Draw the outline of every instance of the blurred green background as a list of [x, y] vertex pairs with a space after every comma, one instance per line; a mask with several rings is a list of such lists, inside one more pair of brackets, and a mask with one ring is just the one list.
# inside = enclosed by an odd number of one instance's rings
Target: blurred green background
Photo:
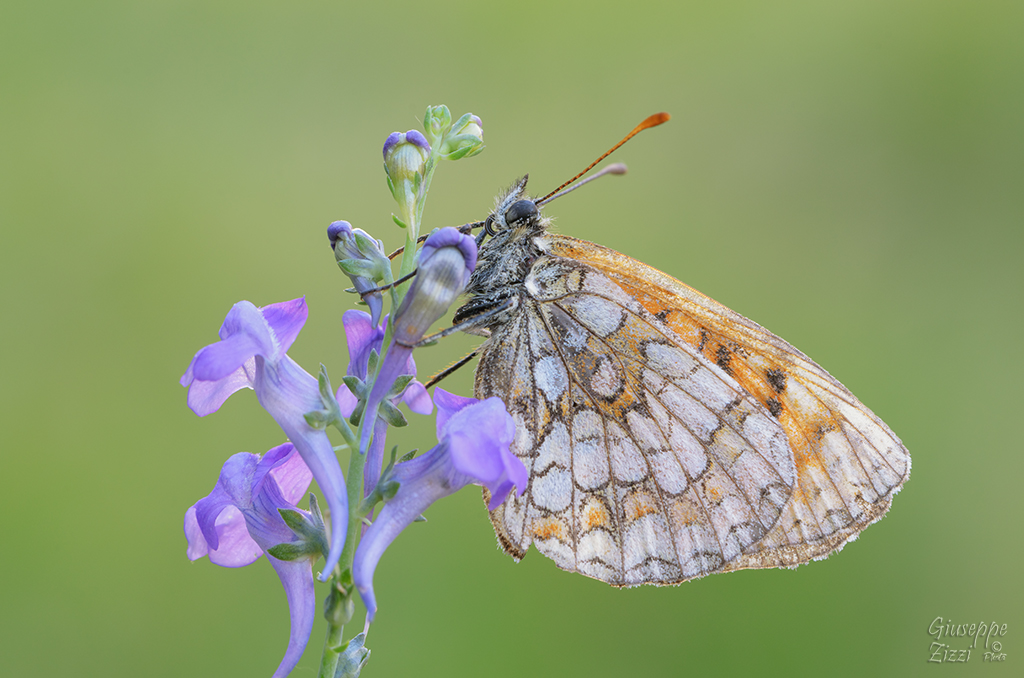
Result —
[[[563, 572], [534, 551], [518, 566], [500, 553], [475, 488], [436, 505], [388, 550], [375, 577], [381, 609], [368, 641], [374, 653], [364, 675], [672, 675], [759, 674], [1018, 675], [1024, 655], [1020, 406], [1024, 230], [1024, 5], [1018, 2], [563, 2], [473, 3], [231, 2], [7, 2], [0, 5], [0, 274], [2, 293], [0, 635], [0, 673], [9, 676], [270, 676], [283, 652], [289, 628], [284, 595], [266, 562], [235, 571], [185, 559], [184, 509], [209, 491], [225, 458], [238, 451], [262, 452], [284, 440], [248, 391], [205, 420], [191, 414], [177, 380], [197, 349], [211, 342], [228, 308], [242, 298], [260, 305], [307, 295], [311, 319], [290, 354], [312, 373], [322, 361], [338, 382], [347, 362], [340, 315], [352, 303], [327, 245], [326, 226], [341, 217], [398, 245], [379, 151], [388, 132], [416, 128], [428, 103], [482, 116], [488, 148], [481, 156], [439, 168], [425, 216], [427, 229], [484, 217], [496, 192], [527, 171], [538, 194], [569, 178], [650, 112], [670, 110], [672, 122], [638, 137], [614, 156], [632, 170], [551, 204], [558, 230], [618, 249], [674, 275], [782, 335], [836, 375], [896, 431], [914, 455], [914, 474], [885, 519], [835, 557], [797, 569], [740, 572], [664, 589], [619, 590]], [[929, 623], [937, 617], [1008, 624], [1003, 664], [986, 664], [976, 649], [967, 664], [947, 669], [929, 664]], [[429, 374], [475, 344], [463, 336], [418, 353], [421, 374]], [[424, 449], [433, 443], [432, 420], [421, 419], [393, 442]], [[319, 623], [295, 676], [315, 676], [324, 627]], [[468, 395], [472, 376], [466, 369], [445, 386]]]

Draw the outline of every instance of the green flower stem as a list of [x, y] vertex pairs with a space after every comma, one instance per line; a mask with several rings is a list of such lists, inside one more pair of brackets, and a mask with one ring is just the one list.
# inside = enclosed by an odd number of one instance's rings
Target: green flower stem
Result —
[[347, 421], [342, 420], [336, 428], [341, 432], [347, 446], [351, 449], [358, 450], [359, 442], [355, 432], [353, 432]]
[[[363, 470], [365, 465], [366, 455], [360, 452], [358, 440], [354, 440], [351, 449], [347, 479], [347, 492], [349, 507], [349, 519], [345, 544], [338, 564], [334, 572], [332, 586], [340, 582], [341, 573], [351, 570], [358, 541], [361, 534], [363, 514], [360, 510], [363, 497]], [[340, 656], [339, 651], [345, 649], [342, 645], [343, 626], [335, 625], [329, 621], [322, 657], [319, 678], [334, 678], [336, 669]], [[372, 420], [365, 415], [361, 424], [365, 425], [376, 418], [375, 412]]]
[[[401, 216], [406, 225], [406, 239], [398, 278], [406, 276], [414, 270], [416, 264], [417, 240], [419, 236], [420, 216], [422, 211], [419, 207], [421, 201], [417, 200], [417, 196], [413, 196], [411, 191], [407, 191], [406, 199], [400, 202]], [[403, 298], [410, 284], [408, 281], [398, 286], [398, 293], [399, 299]]]
[[336, 626], [328, 622], [328, 626], [318, 678], [334, 678], [340, 655], [334, 648], [342, 649], [342, 642], [343, 626]]
[[[399, 273], [399, 277], [406, 276], [415, 269], [416, 263], [419, 233], [426, 196], [429, 190], [433, 175], [440, 158], [438, 151], [433, 149], [425, 164], [423, 178], [412, 205], [406, 204], [410, 209], [403, 216], [408, 227], [406, 231], [407, 238]], [[399, 302], [403, 299], [411, 282], [407, 282], [400, 285], [398, 291]]]
[[[349, 509], [349, 521], [345, 544], [333, 577], [332, 585], [340, 584], [342, 573], [351, 570], [365, 515], [363, 509], [363, 479], [366, 456], [359, 443], [362, 438], [362, 426], [374, 426], [377, 416], [376, 410], [363, 412], [358, 432], [353, 432], [348, 425], [338, 426], [350, 449], [349, 469], [346, 477]], [[399, 201], [401, 218], [406, 225], [406, 242], [398, 277], [403, 277], [415, 270], [417, 257], [420, 226], [427, 193], [440, 156], [433, 148], [425, 165], [423, 178], [415, 194], [406, 185], [404, 199]], [[328, 622], [328, 626], [318, 678], [334, 678], [342, 649], [343, 626]], [[398, 309], [411, 283], [391, 287], [392, 314]], [[387, 353], [380, 356], [373, 374], [367, 376], [366, 384], [367, 392], [371, 392]], [[393, 319], [389, 318], [382, 344], [385, 350], [390, 344], [393, 333]], [[389, 273], [383, 283], [390, 284], [394, 278]]]
[[[345, 422], [339, 427], [350, 450], [349, 470], [346, 477], [349, 512], [349, 519], [345, 544], [338, 564], [333, 575], [332, 585], [341, 584], [341, 574], [347, 570], [351, 572], [355, 551], [362, 531], [363, 519], [367, 513], [361, 510], [363, 499], [363, 479], [366, 454], [359, 449], [363, 426], [372, 426], [376, 419], [376, 412], [365, 411], [362, 417], [358, 431], [354, 432]], [[343, 626], [329, 622], [322, 656], [319, 678], [334, 678], [342, 650]], [[367, 392], [371, 391], [381, 368], [392, 336], [393, 323], [389, 317], [382, 345], [386, 350], [378, 360], [375, 372], [367, 377]], [[392, 285], [391, 290], [392, 309], [397, 309], [400, 301], [397, 290]], [[389, 285], [393, 282], [393, 276], [388, 272], [383, 283]], [[416, 247], [413, 239], [413, 252]]]

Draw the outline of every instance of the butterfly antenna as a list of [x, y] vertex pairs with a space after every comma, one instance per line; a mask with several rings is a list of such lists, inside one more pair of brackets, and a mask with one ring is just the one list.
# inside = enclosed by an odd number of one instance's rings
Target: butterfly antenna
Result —
[[622, 163], [614, 163], [603, 168], [593, 175], [583, 180], [560, 191], [549, 195], [542, 199], [534, 202], [538, 207], [556, 199], [585, 185], [590, 182], [607, 174], [612, 174], [621, 175], [627, 173], [627, 166]]
[[[546, 196], [533, 202], [539, 206], [552, 199], [563, 189], [577, 181], [599, 163], [641, 131], [662, 124], [670, 119], [670, 115], [666, 111], [649, 116], [637, 126], [619, 142], [593, 162], [578, 174], [558, 187]], [[608, 173], [623, 173], [606, 168], [601, 174]], [[601, 175], [595, 175], [594, 179]]]

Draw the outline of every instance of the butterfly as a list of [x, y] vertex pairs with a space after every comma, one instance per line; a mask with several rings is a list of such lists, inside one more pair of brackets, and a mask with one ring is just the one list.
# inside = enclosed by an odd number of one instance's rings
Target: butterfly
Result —
[[[537, 200], [527, 197], [525, 176], [499, 198], [478, 239], [478, 262], [466, 290], [469, 300], [454, 314], [455, 325], [485, 337], [475, 375], [475, 397], [500, 397], [517, 424], [512, 450], [529, 470], [529, 484], [522, 496], [512, 495], [489, 515], [502, 549], [519, 561], [532, 543], [560, 567], [621, 587], [675, 584], [710, 574], [750, 568], [791, 567], [834, 553], [885, 514], [910, 473], [910, 455], [897, 436], [836, 379], [788, 342], [665, 273], [600, 245], [549, 231], [550, 220], [539, 209], [555, 192]], [[668, 114], [658, 114], [641, 123], [620, 145], [642, 129], [664, 122]]]

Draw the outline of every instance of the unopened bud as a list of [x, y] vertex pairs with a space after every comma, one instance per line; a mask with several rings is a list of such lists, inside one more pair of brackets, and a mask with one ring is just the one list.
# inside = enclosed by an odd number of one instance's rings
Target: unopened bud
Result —
[[422, 133], [411, 129], [408, 133], [392, 133], [387, 139], [383, 148], [385, 167], [392, 184], [396, 186], [403, 181], [412, 181], [417, 176], [422, 176], [422, 172], [431, 150], [430, 145]]
[[444, 105], [437, 106], [429, 106], [426, 111], [424, 118], [424, 126], [428, 139], [434, 144], [439, 143], [448, 132], [451, 125], [452, 118], [449, 109]]
[[[378, 281], [384, 280], [390, 271], [390, 263], [383, 251], [383, 243], [377, 240], [361, 229], [353, 228], [349, 222], [341, 220], [332, 223], [328, 229], [329, 240], [339, 266], [350, 278], [357, 292], [362, 293], [375, 288]], [[362, 295], [371, 312], [371, 323], [378, 324], [383, 308], [383, 301], [380, 291]]]
[[482, 121], [478, 116], [468, 113], [460, 118], [452, 127], [451, 131], [447, 134], [440, 148], [440, 155], [446, 159], [455, 160], [473, 156], [481, 152], [484, 148], [483, 139]]

